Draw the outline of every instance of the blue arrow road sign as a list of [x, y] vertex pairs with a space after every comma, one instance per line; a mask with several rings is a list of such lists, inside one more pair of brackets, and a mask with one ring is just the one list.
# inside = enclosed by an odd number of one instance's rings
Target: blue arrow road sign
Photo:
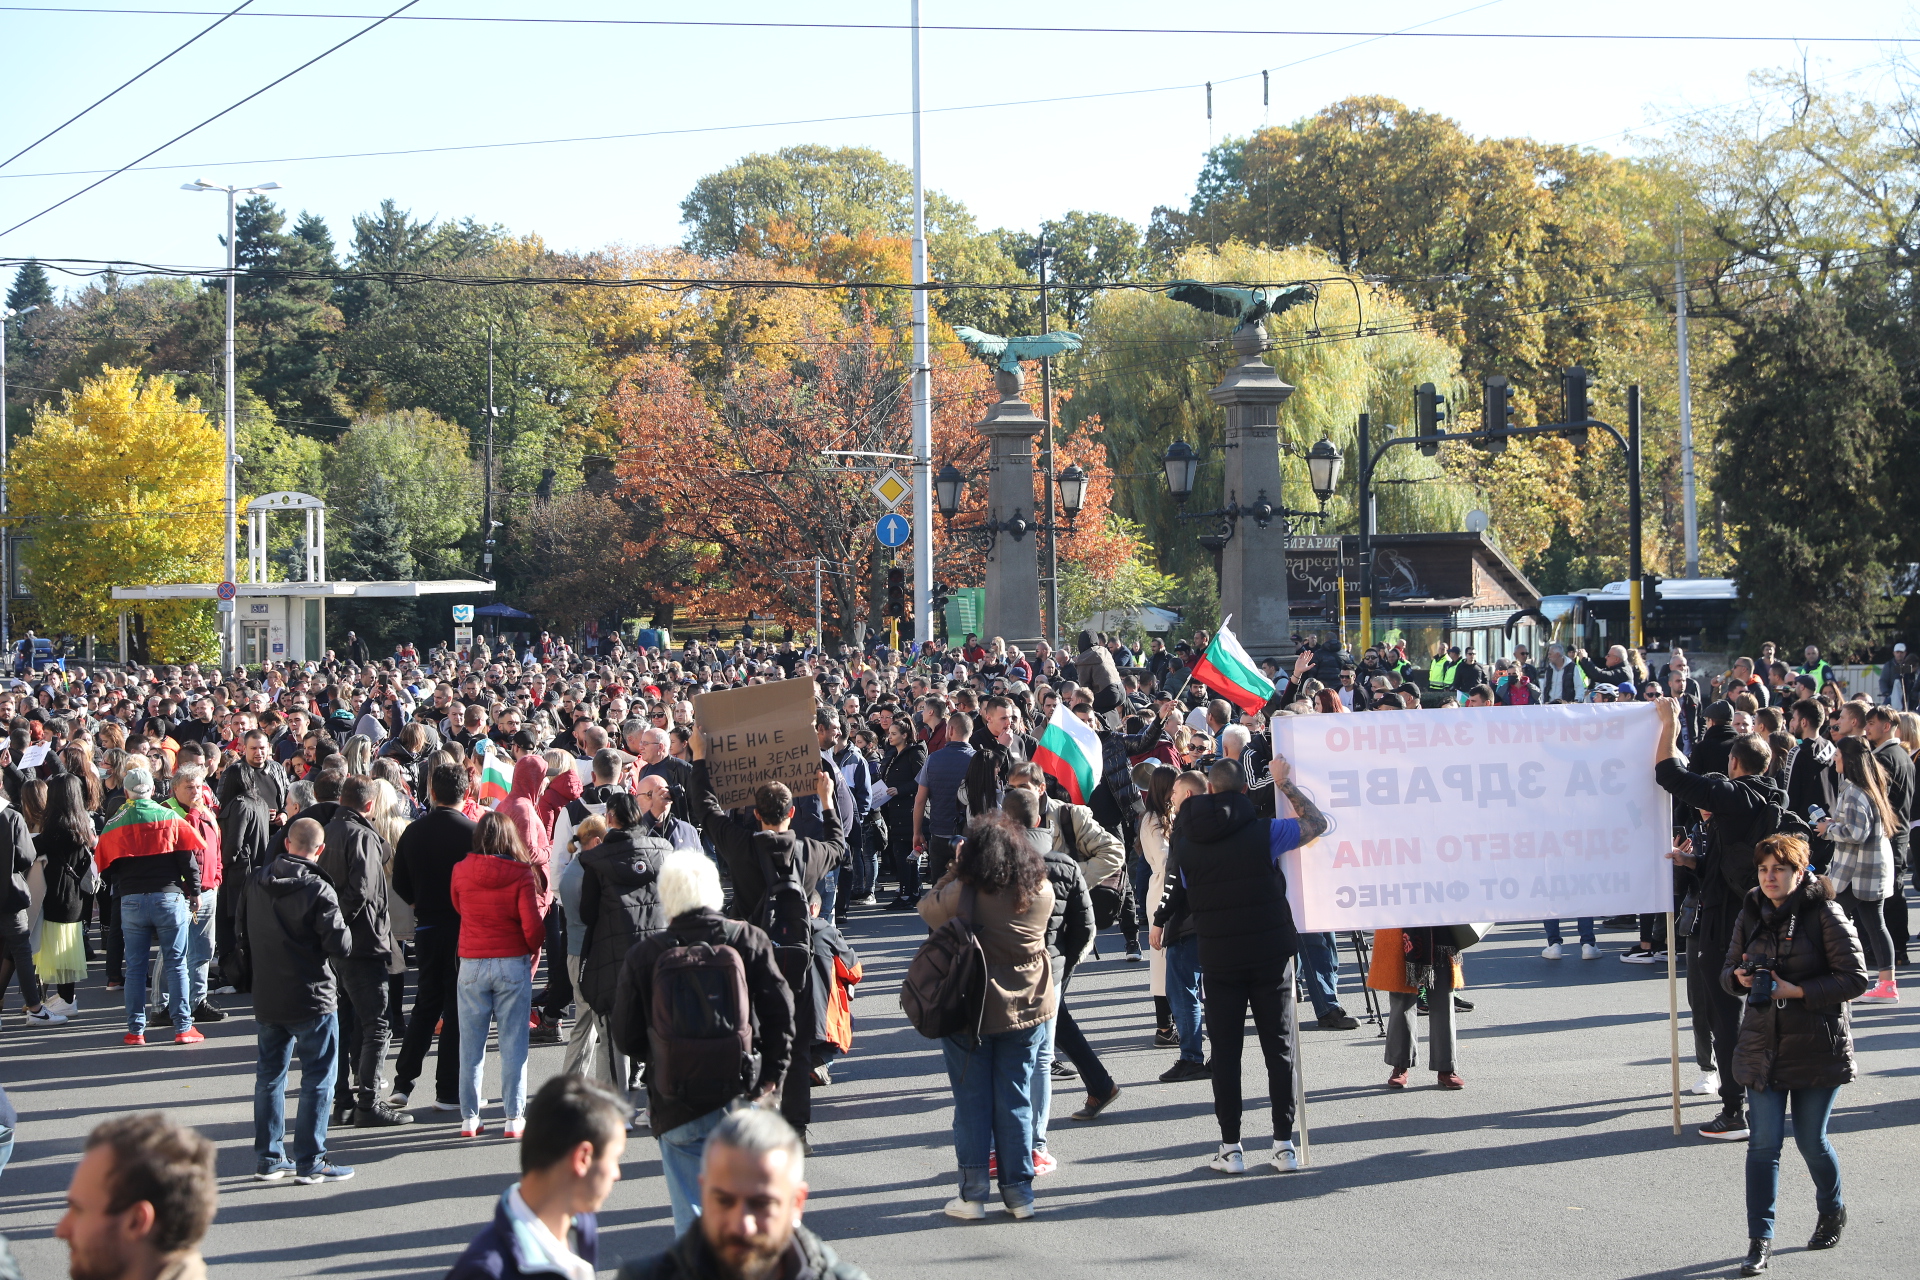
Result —
[[887, 514], [878, 521], [876, 527], [876, 538], [883, 547], [896, 548], [905, 544], [910, 540], [911, 526], [905, 518], [897, 514]]

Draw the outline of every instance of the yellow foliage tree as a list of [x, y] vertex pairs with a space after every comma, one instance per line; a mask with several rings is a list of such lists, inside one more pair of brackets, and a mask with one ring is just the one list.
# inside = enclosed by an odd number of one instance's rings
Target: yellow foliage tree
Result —
[[[113, 586], [217, 581], [221, 568], [223, 441], [192, 397], [181, 399], [169, 379], [144, 379], [136, 369], [107, 366], [65, 396], [59, 408], [37, 414], [32, 432], [12, 452], [8, 474], [10, 507], [7, 523], [27, 534], [21, 564], [47, 629], [81, 635], [113, 634], [120, 609], [110, 597]], [[161, 661], [204, 661], [217, 655], [217, 633], [211, 601], [167, 601], [142, 607], [152, 657]]]

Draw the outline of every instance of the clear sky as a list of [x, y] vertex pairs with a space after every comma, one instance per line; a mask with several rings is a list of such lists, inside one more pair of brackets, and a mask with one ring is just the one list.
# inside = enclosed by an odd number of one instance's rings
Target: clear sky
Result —
[[[1386, 0], [1373, 4], [1193, 5], [924, 0], [926, 24], [1294, 30], [1763, 35], [1800, 38], [1748, 43], [1401, 38], [1324, 35], [929, 31], [923, 36], [926, 182], [968, 203], [984, 226], [1027, 228], [1075, 207], [1144, 220], [1156, 204], [1184, 205], [1210, 140], [1297, 118], [1346, 95], [1379, 93], [1453, 116], [1471, 131], [1630, 150], [1648, 122], [1748, 97], [1751, 70], [1806, 63], [1815, 76], [1871, 94], [1886, 93], [1897, 45], [1838, 41], [1920, 36], [1913, 6], [1893, 0], [1550, 3], [1534, 0]], [[910, 157], [908, 37], [906, 31], [394, 20], [146, 162], [0, 240], [0, 254], [210, 264], [218, 262], [219, 199], [178, 191], [181, 182], [281, 183], [283, 207], [320, 212], [346, 242], [352, 216], [390, 197], [422, 217], [468, 217], [542, 235], [556, 249], [677, 242], [680, 202], [695, 180], [746, 153], [806, 142], [872, 146], [905, 163]], [[0, 173], [0, 228], [13, 225], [116, 168], [327, 49], [402, 0], [262, 0]], [[235, 0], [39, 0], [123, 12], [36, 12], [0, 7], [0, 47], [8, 53], [0, 158], [13, 153], [211, 22]], [[607, 0], [420, 0], [408, 17], [573, 18], [905, 24], [909, 0], [844, 0], [803, 5], [731, 0], [693, 6]], [[300, 158], [638, 132], [652, 137], [321, 160]], [[1270, 105], [1262, 105], [1261, 70], [1270, 68]], [[1211, 123], [1202, 82], [1214, 81]]]

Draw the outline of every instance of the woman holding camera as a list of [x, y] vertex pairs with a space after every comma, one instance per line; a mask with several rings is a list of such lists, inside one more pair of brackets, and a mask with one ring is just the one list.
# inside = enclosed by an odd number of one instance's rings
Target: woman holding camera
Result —
[[1775, 835], [1762, 840], [1755, 849], [1759, 886], [1748, 893], [1735, 927], [1721, 978], [1724, 989], [1747, 1002], [1731, 1067], [1736, 1080], [1747, 1089], [1751, 1134], [1746, 1161], [1746, 1192], [1750, 1247], [1740, 1274], [1753, 1277], [1767, 1270], [1771, 1251], [1786, 1114], [1791, 1103], [1795, 1139], [1815, 1184], [1818, 1219], [1808, 1249], [1826, 1249], [1837, 1245], [1846, 1221], [1837, 1156], [1825, 1133], [1839, 1086], [1855, 1078], [1848, 1003], [1868, 989], [1869, 981], [1859, 940], [1846, 913], [1835, 903], [1831, 883], [1808, 873], [1808, 845], [1800, 836]]

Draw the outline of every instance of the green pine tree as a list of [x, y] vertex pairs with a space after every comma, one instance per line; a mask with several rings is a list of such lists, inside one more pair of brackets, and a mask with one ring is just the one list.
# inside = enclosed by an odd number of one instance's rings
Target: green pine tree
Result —
[[6, 296], [6, 306], [15, 311], [24, 311], [31, 307], [44, 306], [53, 303], [55, 295], [46, 271], [36, 260], [29, 259], [17, 269], [14, 281]]
[[1809, 642], [1840, 655], [1867, 642], [1874, 629], [1894, 545], [1892, 447], [1901, 435], [1904, 416], [1895, 361], [1875, 338], [1880, 316], [1872, 303], [1851, 307], [1831, 294], [1810, 294], [1783, 308], [1768, 311], [1737, 337], [1732, 356], [1714, 377], [1728, 404], [1720, 439], [1719, 493], [1738, 545], [1737, 581], [1749, 608], [1752, 641], [1775, 640], [1790, 654]]
[[[407, 581], [416, 577], [416, 563], [410, 548], [410, 533], [384, 474], [376, 473], [370, 476], [355, 514], [347, 552], [337, 565], [340, 578], [350, 581]], [[419, 612], [412, 601], [401, 599], [348, 599], [337, 608], [339, 635], [344, 640], [344, 629], [356, 630], [380, 657], [401, 640], [418, 639]]]

